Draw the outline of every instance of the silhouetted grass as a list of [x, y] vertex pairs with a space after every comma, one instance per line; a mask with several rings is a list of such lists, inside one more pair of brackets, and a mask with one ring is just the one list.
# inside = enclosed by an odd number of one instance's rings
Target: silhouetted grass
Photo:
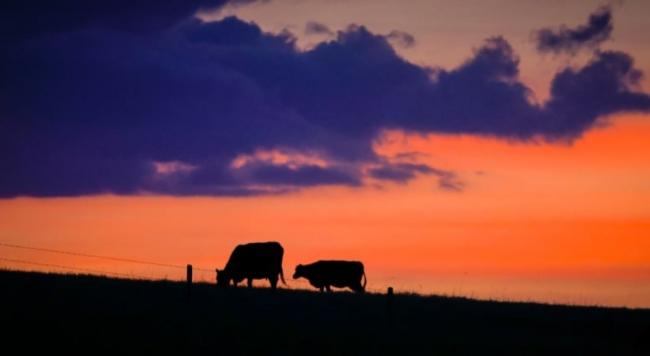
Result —
[[184, 283], [159, 281], [137, 281], [86, 276], [7, 271], [0, 271], [1, 311], [3, 350], [19, 345], [22, 355], [35, 348], [93, 353], [188, 354], [224, 355], [291, 354], [327, 355], [392, 354], [456, 355], [461, 354], [570, 355], [650, 355], [650, 310], [642, 310], [478, 301], [463, 298], [427, 297], [410, 294], [394, 295], [392, 323], [388, 317], [386, 295], [341, 293], [323, 294], [308, 291], [255, 289], [217, 289], [214, 285], [196, 284], [189, 298]]

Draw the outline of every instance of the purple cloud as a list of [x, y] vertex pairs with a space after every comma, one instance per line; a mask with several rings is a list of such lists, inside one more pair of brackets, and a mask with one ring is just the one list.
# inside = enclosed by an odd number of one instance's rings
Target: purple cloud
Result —
[[[114, 11], [104, 14], [93, 13], [118, 6], [122, 2], [93, 2], [78, 9], [55, 5], [74, 2], [48, 2], [42, 24], [21, 11], [17, 2], [2, 2], [0, 14], [13, 13], [15, 28], [0, 57], [0, 159], [5, 173], [0, 176], [0, 197], [31, 196], [75, 196], [93, 194], [247, 195], [280, 193], [313, 186], [330, 185], [361, 186], [371, 179], [403, 182], [422, 174], [437, 178], [440, 188], [459, 191], [464, 186], [454, 172], [414, 163], [386, 165], [386, 159], [373, 151], [373, 143], [384, 130], [393, 129], [416, 133], [464, 133], [520, 140], [543, 139], [550, 141], [575, 139], [610, 113], [650, 110], [650, 96], [635, 89], [641, 76], [629, 55], [619, 52], [598, 52], [585, 67], [564, 69], [554, 77], [550, 99], [544, 106], [530, 102], [530, 90], [518, 77], [519, 60], [506, 40], [498, 36], [487, 40], [466, 62], [451, 70], [433, 69], [409, 63], [398, 55], [385, 36], [374, 34], [362, 26], [353, 26], [308, 51], [297, 50], [292, 34], [267, 34], [256, 25], [231, 17], [205, 24], [190, 15], [202, 6], [223, 5], [224, 1], [179, 3], [183, 11], [155, 10], [149, 19], [146, 11], [137, 12], [146, 26], [131, 24], [130, 16]], [[248, 161], [243, 165], [233, 164], [240, 157], [273, 150], [290, 156], [275, 160]], [[83, 21], [73, 19], [80, 11], [87, 15]]]
[[556, 53], [567, 52], [573, 54], [584, 48], [596, 48], [603, 42], [609, 39], [613, 30], [612, 15], [612, 11], [610, 7], [606, 6], [600, 8], [589, 16], [588, 23], [574, 28], [570, 28], [563, 26], [556, 30], [546, 28], [538, 30], [535, 35], [537, 42], [537, 49], [541, 52], [549, 52]]

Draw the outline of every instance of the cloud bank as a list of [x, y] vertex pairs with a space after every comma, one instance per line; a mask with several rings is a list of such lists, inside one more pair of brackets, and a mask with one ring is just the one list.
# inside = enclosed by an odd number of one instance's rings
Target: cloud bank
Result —
[[225, 6], [226, 1], [180, 1], [146, 12], [147, 1], [137, 2], [136, 11], [118, 11], [125, 1], [69, 1], [43, 3], [47, 11], [37, 15], [24, 11], [27, 2], [3, 2], [0, 11], [15, 27], [3, 23], [2, 34], [8, 40], [0, 59], [0, 159], [4, 174], [0, 175], [0, 197], [33, 196], [75, 196], [104, 193], [235, 196], [282, 193], [309, 187], [328, 185], [357, 187], [374, 182], [405, 182], [419, 175], [430, 175], [443, 190], [461, 190], [463, 185], [454, 172], [392, 157], [379, 156], [372, 145], [383, 131], [393, 129], [416, 133], [464, 133], [519, 140], [542, 139], [550, 141], [575, 139], [610, 113], [650, 110], [650, 96], [634, 90], [641, 77], [630, 56], [620, 52], [599, 52], [583, 67], [562, 69], [553, 79], [550, 99], [543, 106], [530, 101], [531, 90], [518, 78], [519, 59], [503, 37], [488, 38], [463, 64], [451, 70], [423, 67], [407, 62], [396, 53], [387, 36], [372, 33], [362, 26], [352, 26], [306, 52], [297, 49], [291, 33], [267, 34], [255, 24], [232, 17], [205, 24], [191, 15], [200, 8]]

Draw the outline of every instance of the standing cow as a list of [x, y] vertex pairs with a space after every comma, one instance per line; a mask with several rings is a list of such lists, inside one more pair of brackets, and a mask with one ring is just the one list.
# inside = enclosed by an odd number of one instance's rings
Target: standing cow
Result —
[[255, 243], [243, 244], [236, 246], [223, 270], [217, 270], [217, 286], [224, 287], [230, 286], [231, 280], [235, 288], [242, 280], [247, 279], [248, 287], [252, 287], [252, 283], [253, 279], [268, 279], [273, 289], [277, 288], [278, 274], [283, 282], [286, 286], [282, 271], [283, 247], [277, 242], [264, 242], [262, 243]]
[[[361, 293], [365, 291], [366, 281], [363, 263], [356, 261], [339, 261], [332, 260], [328, 261], [318, 261], [314, 263], [306, 265], [298, 265], [292, 278], [296, 279], [302, 277], [307, 279], [311, 285], [317, 288], [322, 292], [325, 290], [331, 291], [331, 286], [342, 288], [348, 287], [354, 291]], [[361, 283], [363, 277], [363, 285]]]

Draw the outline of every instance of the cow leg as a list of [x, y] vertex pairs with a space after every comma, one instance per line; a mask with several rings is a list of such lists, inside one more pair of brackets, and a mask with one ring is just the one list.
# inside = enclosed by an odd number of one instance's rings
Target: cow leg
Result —
[[359, 281], [352, 289], [356, 292], [359, 293], [364, 293], [365, 291], [363, 287]]
[[233, 285], [234, 288], [235, 286], [235, 289], [238, 285], [238, 282], [237, 281], [233, 279], [232, 281]]
[[321, 293], [323, 293], [325, 290], [325, 286], [320, 286], [320, 288], [319, 288]]
[[253, 282], [252, 278], [248, 278], [247, 280], [247, 284], [248, 288], [252, 288], [253, 284]]
[[326, 285], [325, 287], [327, 291], [328, 292], [332, 292], [330, 285]]
[[271, 285], [272, 289], [276, 289], [277, 287], [278, 280], [278, 276], [276, 275], [274, 276], [269, 277], [269, 281]]

